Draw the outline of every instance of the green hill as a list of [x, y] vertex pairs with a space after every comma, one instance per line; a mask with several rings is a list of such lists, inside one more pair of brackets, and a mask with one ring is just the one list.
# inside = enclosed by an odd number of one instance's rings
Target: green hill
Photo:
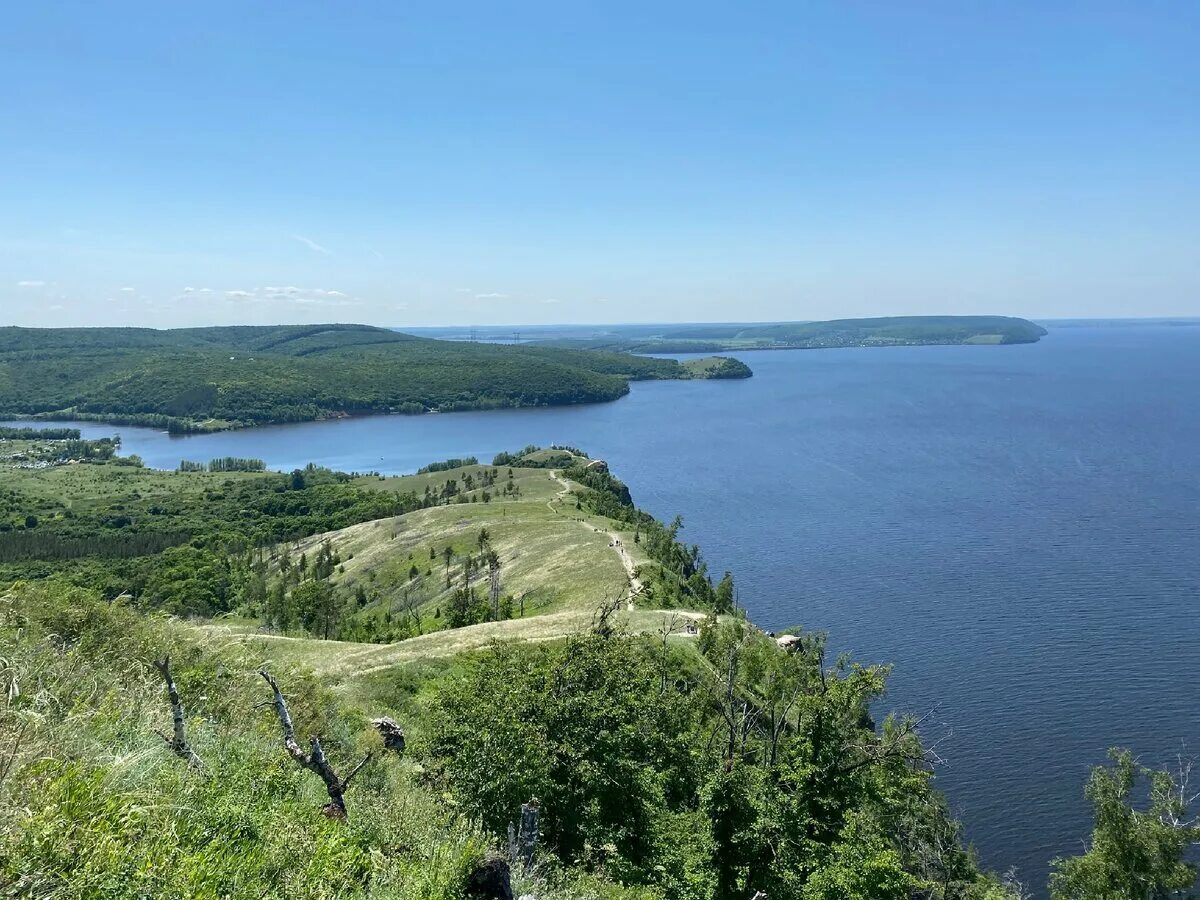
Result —
[[[765, 634], [735, 609], [732, 575], [713, 583], [699, 549], [644, 512], [602, 462], [565, 446], [498, 454], [489, 465], [454, 459], [401, 478], [355, 477], [312, 467], [286, 474], [255, 471], [251, 459], [163, 473], [115, 456], [112, 441], [84, 441], [62, 429], [37, 436], [16, 428], [0, 435], [0, 894], [16, 897], [378, 898], [382, 900], [740, 900], [761, 895], [802, 900], [1018, 900], [1029, 895], [1015, 881], [981, 873], [934, 782], [934, 755], [922, 741], [922, 720], [885, 711], [888, 668], [831, 658], [819, 633]], [[1195, 882], [1182, 854], [1194, 839], [1184, 782], [1118, 754], [1088, 782], [1098, 829], [1086, 854], [1055, 862], [1054, 897], [1167, 896]], [[514, 826], [537, 818], [537, 841]]]
[[1002, 316], [907, 316], [820, 321], [755, 324], [738, 323], [671, 326], [617, 326], [590, 337], [546, 340], [546, 345], [609, 351], [675, 353], [699, 352], [706, 353], [727, 350], [852, 347], [964, 344], [1011, 344], [1036, 342], [1046, 333], [1045, 329], [1025, 319]]
[[[451, 465], [403, 478], [352, 478], [312, 467], [288, 475], [260, 472], [154, 472], [113, 457], [107, 444], [81, 462], [75, 437], [30, 437], [22, 431], [0, 440], [0, 884], [11, 896], [381, 898], [385, 900], [462, 900], [526, 895], [545, 900], [742, 900], [760, 889], [775, 897], [1010, 900], [1010, 894], [974, 866], [931, 779], [913, 723], [900, 718], [877, 725], [869, 713], [882, 698], [887, 670], [828, 659], [820, 635], [805, 634], [788, 650], [732, 612], [732, 580], [712, 584], [699, 551], [634, 506], [625, 487], [598, 462], [567, 448], [500, 454], [492, 464]], [[537, 804], [539, 836], [528, 868], [508, 844], [507, 825]], [[403, 750], [374, 724], [385, 716], [404, 730]], [[512, 895], [481, 886], [502, 869]], [[169, 659], [175, 702], [155, 662]]]
[[0, 416], [37, 416], [50, 419], [90, 418], [188, 431], [372, 413], [401, 413], [569, 404], [613, 400], [627, 393], [629, 380], [705, 378], [675, 361], [618, 353], [430, 340], [359, 324], [312, 326], [246, 326], [166, 330], [124, 328], [108, 329], [0, 329]]

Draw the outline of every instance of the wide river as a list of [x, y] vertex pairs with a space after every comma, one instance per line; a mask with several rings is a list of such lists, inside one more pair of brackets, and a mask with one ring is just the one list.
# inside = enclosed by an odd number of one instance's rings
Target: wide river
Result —
[[264, 458], [272, 468], [291, 469], [311, 461], [342, 470], [408, 472], [431, 460], [558, 442], [578, 446], [608, 460], [640, 504], [664, 520], [681, 513], [687, 539], [701, 544], [714, 572], [734, 571], [742, 604], [767, 629], [796, 624], [828, 631], [832, 645], [864, 661], [895, 663], [887, 707], [919, 713], [936, 708], [930, 733], [946, 762], [937, 777], [986, 865], [1003, 870], [1013, 865], [1041, 897], [1050, 858], [1080, 849], [1091, 819], [1082, 792], [1088, 770], [1113, 745], [1132, 747], [1148, 764], [1172, 761], [1182, 744], [1200, 752], [1200, 327], [1113, 326], [1053, 329], [1039, 344], [1001, 347], [931, 347], [744, 353], [756, 376], [743, 382], [642, 382], [618, 402], [580, 407], [334, 421], [180, 438], [142, 429], [83, 425], [87, 435], [121, 433], [124, 450], [159, 468], [226, 455]]

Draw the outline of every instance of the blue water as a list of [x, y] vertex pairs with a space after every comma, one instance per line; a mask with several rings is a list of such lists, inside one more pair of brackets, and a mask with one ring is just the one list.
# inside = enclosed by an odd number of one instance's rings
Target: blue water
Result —
[[[1131, 746], [1148, 763], [1166, 763], [1185, 744], [1200, 752], [1200, 327], [1056, 328], [1038, 344], [1006, 347], [938, 347], [748, 353], [756, 377], [742, 382], [644, 382], [616, 403], [584, 407], [335, 421], [184, 438], [122, 427], [124, 447], [157, 467], [227, 455], [260, 457], [285, 470], [313, 461], [344, 470], [405, 472], [431, 460], [555, 442], [575, 444], [609, 460], [641, 505], [664, 519], [682, 513], [688, 539], [701, 544], [714, 571], [734, 570], [742, 603], [765, 628], [799, 624], [829, 631], [832, 644], [865, 661], [895, 663], [887, 706], [918, 713], [936, 707], [931, 732], [946, 763], [937, 776], [987, 866], [1014, 867], [1040, 893], [1051, 857], [1079, 850], [1090, 824], [1082, 792], [1088, 769], [1110, 745]], [[110, 427], [83, 426], [89, 434], [113, 433]]]

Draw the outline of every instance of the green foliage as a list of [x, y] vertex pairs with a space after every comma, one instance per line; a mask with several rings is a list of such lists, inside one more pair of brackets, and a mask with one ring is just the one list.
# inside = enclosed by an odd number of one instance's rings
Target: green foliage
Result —
[[691, 378], [714, 379], [740, 379], [752, 377], [752, 370], [744, 363], [733, 357], [714, 357], [692, 358], [684, 360], [682, 365]]
[[[1188, 820], [1186, 781], [1166, 771], [1158, 771], [1138, 765], [1128, 750], [1111, 750], [1111, 766], [1097, 766], [1092, 772], [1085, 792], [1093, 807], [1095, 824], [1090, 847], [1082, 856], [1054, 860], [1050, 889], [1054, 900], [1159, 900], [1182, 896], [1196, 885], [1197, 868], [1183, 859], [1188, 846], [1200, 843], [1200, 823], [1194, 818]], [[1149, 807], [1144, 810], [1135, 809], [1132, 797], [1140, 779], [1149, 793]]]
[[586, 458], [586, 454], [574, 448], [555, 446], [545, 449], [531, 444], [514, 453], [500, 452], [494, 457], [492, 465], [525, 468], [545, 469], [570, 467], [577, 463], [577, 458]]
[[437, 685], [428, 740], [435, 771], [461, 804], [491, 829], [502, 831], [521, 802], [539, 799], [549, 844], [562, 859], [616, 875], [625, 883], [654, 885], [670, 897], [743, 900], [759, 889], [774, 897], [858, 898], [958, 898], [1011, 895], [975, 869], [939, 796], [929, 787], [930, 771], [912, 721], [888, 720], [877, 729], [867, 711], [883, 693], [886, 670], [824, 661], [824, 640], [807, 634], [798, 653], [785, 653], [761, 633], [741, 623], [709, 626], [703, 664], [663, 643], [601, 630], [551, 646], [496, 646], [468, 662], [461, 673]]
[[79, 429], [71, 428], [37, 428], [0, 426], [0, 440], [65, 440], [70, 439], [79, 440], [81, 436]]
[[230, 472], [261, 472], [266, 470], [265, 461], [255, 458], [244, 458], [229, 456], [215, 459], [206, 464], [185, 460], [181, 461], [177, 471], [182, 472], [209, 472], [213, 473]]
[[472, 661], [464, 674], [440, 688], [431, 729], [431, 752], [460, 803], [483, 820], [486, 826], [501, 833], [522, 803], [538, 798], [547, 839], [564, 860], [592, 865], [631, 866], [630, 874], [644, 878], [654, 857], [653, 822], [661, 810], [678, 801], [692, 777], [690, 748], [691, 710], [677, 690], [662, 691], [650, 644], [633, 638], [609, 639], [590, 634], [573, 637], [559, 646], [532, 648], [498, 646]]
[[[0, 765], [0, 881], [13, 896], [194, 897], [375, 897], [402, 900], [461, 900], [466, 875], [487, 847], [489, 839], [422, 789], [409, 768], [390, 754], [380, 754], [349, 789], [350, 821], [331, 821], [320, 813], [323, 791], [315, 778], [286, 757], [270, 709], [261, 709], [264, 690], [251, 661], [195, 643], [179, 629], [141, 616], [124, 604], [109, 604], [88, 592], [50, 583], [20, 587], [0, 597], [0, 668], [7, 683], [19, 686], [0, 705], [0, 743], [7, 766]], [[374, 733], [363, 731], [361, 714], [342, 706], [310, 679], [278, 670], [299, 735], [320, 734], [334, 765], [343, 773], [365, 749], [379, 749]], [[188, 712], [189, 738], [205, 763], [197, 772], [172, 755], [153, 731], [170, 725], [162, 683], [145, 663], [167, 651]]]
[[431, 463], [418, 469], [416, 474], [424, 474], [452, 470], [462, 468], [469, 466], [478, 465], [478, 459], [474, 456], [462, 458], [451, 458], [444, 461]]
[[357, 324], [187, 329], [44, 329], [0, 328], [0, 414], [81, 418], [159, 427], [178, 432], [369, 413], [410, 413], [567, 404], [611, 400], [627, 393], [630, 379], [691, 377], [678, 361], [590, 351], [429, 340]]
[[[30, 528], [22, 517], [20, 528], [0, 529], [0, 578], [41, 577], [60, 571], [79, 584], [95, 587], [111, 597], [128, 592], [140, 606], [199, 616], [228, 612], [251, 600], [251, 592], [260, 589], [265, 547], [317, 533], [408, 512], [430, 503], [411, 494], [374, 491], [353, 484], [350, 477], [311, 466], [290, 475], [252, 474], [234, 478], [195, 473], [170, 476], [169, 491], [142, 492], [136, 488], [162, 475], [133, 476], [129, 492], [105, 496], [88, 503], [39, 503], [21, 490], [20, 481], [10, 494], [0, 493], [0, 523], [31, 508], [39, 509], [37, 528]], [[321, 634], [335, 626], [339, 617], [329, 601], [314, 620], [293, 610], [288, 617], [291, 622], [319, 622]], [[327, 578], [337, 563], [330, 558], [321, 563], [319, 578]]]

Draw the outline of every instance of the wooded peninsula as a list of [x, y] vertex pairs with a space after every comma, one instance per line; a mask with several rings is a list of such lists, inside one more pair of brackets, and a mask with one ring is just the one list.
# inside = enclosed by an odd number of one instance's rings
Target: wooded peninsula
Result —
[[156, 427], [182, 433], [365, 414], [438, 412], [611, 401], [627, 393], [632, 380], [749, 377], [753, 372], [740, 361], [726, 358], [681, 361], [582, 349], [433, 340], [364, 325], [318, 325], [310, 326], [239, 326], [159, 330], [140, 328], [0, 328], [0, 416], [105, 422]]

